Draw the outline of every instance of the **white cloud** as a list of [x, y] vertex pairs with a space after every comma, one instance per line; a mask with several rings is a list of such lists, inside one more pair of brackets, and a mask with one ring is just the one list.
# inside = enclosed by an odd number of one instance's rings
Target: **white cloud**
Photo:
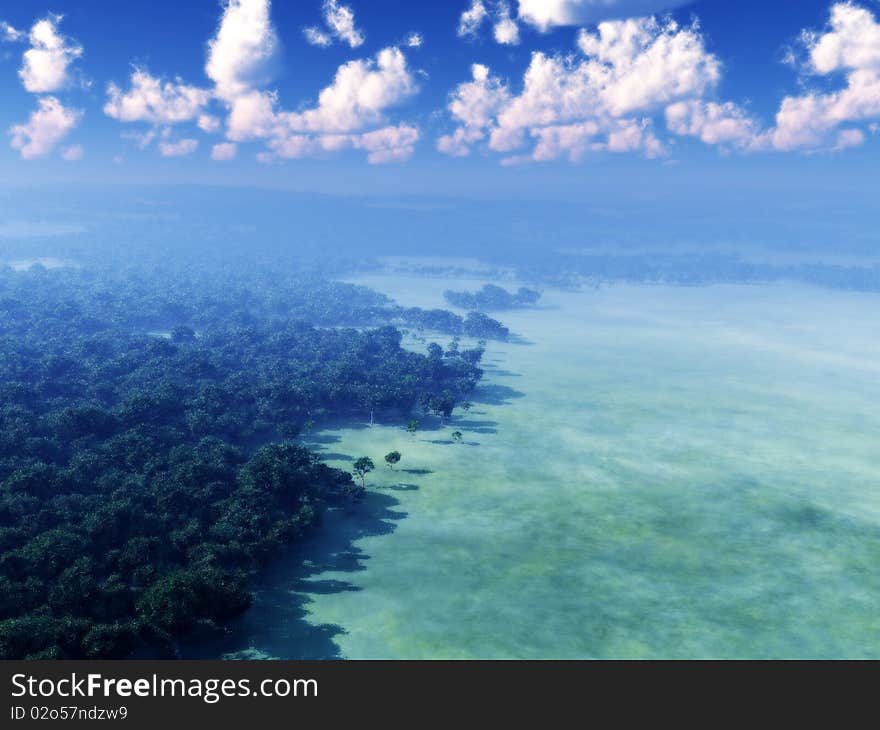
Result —
[[[783, 150], [829, 146], [840, 147], [841, 135], [832, 141], [833, 134], [842, 124], [873, 120], [880, 117], [880, 25], [869, 10], [847, 2], [832, 5], [828, 28], [822, 33], [805, 31], [803, 37], [808, 53], [805, 71], [822, 76], [842, 73], [846, 84], [843, 88], [829, 93], [810, 91], [799, 96], [787, 96], [782, 102], [776, 117], [776, 126], [772, 133], [772, 141], [775, 148]], [[856, 138], [855, 129], [842, 134], [842, 141], [849, 147]]]
[[841, 151], [848, 148], [862, 145], [865, 140], [865, 135], [860, 129], [846, 129], [839, 132], [836, 143], [833, 149], [836, 151]]
[[456, 157], [469, 155], [471, 145], [485, 138], [487, 129], [491, 126], [497, 114], [512, 98], [506, 86], [496, 77], [491, 76], [489, 69], [483, 65], [475, 63], [472, 67], [472, 81], [460, 84], [450, 98], [448, 109], [459, 126], [452, 135], [445, 135], [438, 140], [438, 150]]
[[420, 138], [420, 132], [415, 128], [408, 125], [397, 125], [383, 128], [352, 137], [352, 148], [368, 151], [368, 161], [372, 164], [382, 164], [392, 162], [401, 162], [410, 158], [414, 152], [414, 146]]
[[720, 103], [697, 100], [691, 100], [674, 103], [666, 108], [666, 121], [669, 129], [677, 135], [698, 137], [705, 144], [716, 145], [748, 151], [766, 149], [769, 143], [769, 136], [761, 131], [758, 123], [737, 105], [731, 102]]
[[823, 34], [805, 33], [804, 38], [809, 50], [809, 62], [816, 73], [827, 74], [841, 70], [871, 68], [880, 69], [880, 28], [871, 12], [866, 9], [850, 3], [838, 3], [832, 6], [829, 31]]
[[497, 43], [504, 45], [517, 45], [519, 42], [519, 27], [515, 21], [510, 17], [510, 9], [506, 2], [501, 2], [498, 6], [497, 16], [493, 31], [494, 37]]
[[197, 125], [201, 130], [207, 133], [215, 133], [220, 130], [222, 125], [220, 119], [210, 114], [201, 114], [198, 118]]
[[511, 11], [507, 0], [472, 0], [471, 4], [460, 16], [458, 31], [458, 36], [464, 38], [474, 38], [485, 23], [491, 22], [493, 35], [496, 42], [503, 45], [516, 45], [520, 42], [519, 25], [511, 15]]
[[327, 25], [336, 37], [348, 43], [352, 49], [363, 44], [365, 37], [363, 33], [355, 27], [354, 11], [348, 6], [340, 6], [337, 0], [324, 0], [324, 18]]
[[154, 124], [175, 124], [190, 121], [196, 118], [211, 99], [211, 91], [185, 84], [179, 79], [173, 81], [165, 81], [151, 75], [145, 69], [135, 69], [131, 75], [129, 91], [124, 92], [114, 83], [109, 83], [107, 91], [108, 99], [104, 107], [105, 114], [119, 121], [126, 122], [146, 122]]
[[719, 82], [721, 64], [708, 52], [696, 27], [681, 27], [672, 21], [661, 22], [651, 17], [601, 23], [594, 34], [582, 30], [577, 41], [583, 57], [550, 56], [541, 52], [533, 53], [519, 95], [511, 95], [506, 85], [482, 66], [473, 67], [474, 80], [461, 85], [454, 91], [448, 107], [459, 128], [437, 141], [441, 151], [460, 156], [466, 154], [471, 144], [487, 138], [490, 151], [516, 154], [516, 161], [524, 160], [522, 149], [532, 160], [546, 160], [564, 157], [577, 161], [590, 151], [622, 152], [639, 150], [648, 157], [663, 154], [663, 146], [652, 130], [650, 116], [671, 102], [700, 97]]
[[175, 141], [161, 141], [158, 146], [162, 157], [175, 157], [186, 156], [195, 152], [198, 146], [198, 140], [185, 138]]
[[8, 130], [12, 137], [11, 146], [18, 151], [23, 159], [31, 159], [46, 156], [77, 126], [82, 116], [82, 111], [66, 108], [56, 97], [49, 96], [38, 99], [38, 109], [32, 112], [27, 123], [13, 126]]
[[269, 0], [227, 0], [215, 37], [210, 42], [205, 74], [216, 84], [216, 95], [223, 100], [231, 101], [268, 81], [278, 52], [278, 39], [271, 21]]
[[27, 36], [27, 33], [18, 30], [5, 21], [0, 21], [0, 40], [7, 42], [16, 42], [24, 40]]
[[[65, 87], [70, 83], [69, 66], [84, 53], [82, 47], [60, 34], [57, 27], [63, 17], [56, 15], [52, 15], [35, 23], [31, 29], [28, 38], [31, 46], [23, 55], [23, 62], [19, 75], [26, 90], [32, 93], [44, 93], [57, 91]], [[6, 25], [3, 31], [14, 40], [19, 38], [20, 34]]]
[[294, 159], [318, 155], [322, 152], [336, 152], [348, 149], [365, 150], [368, 154], [367, 159], [372, 164], [382, 164], [405, 161], [411, 157], [421, 134], [416, 128], [404, 124], [395, 126], [389, 126], [359, 134], [331, 134], [316, 136], [298, 134], [273, 140], [270, 145], [280, 158]]
[[610, 19], [618, 19], [644, 15], [686, 4], [694, 0], [519, 0], [519, 19], [534, 26], [544, 32], [555, 26], [565, 26], [584, 25]]
[[720, 80], [720, 63], [706, 48], [696, 26], [681, 28], [673, 21], [662, 23], [652, 17], [600, 23], [596, 34], [581, 30], [577, 43], [589, 60], [582, 67], [586, 84], [596, 90], [604, 106], [616, 116], [677, 98], [701, 95]]
[[416, 32], [411, 32], [405, 40], [405, 46], [412, 48], [419, 48], [423, 45], [424, 41], [423, 37], [420, 33]]
[[[807, 54], [802, 69], [809, 75], [826, 77], [840, 75], [846, 84], [832, 92], [809, 90], [798, 96], [787, 96], [782, 100], [772, 128], [765, 131], [735, 103], [693, 102], [671, 104], [667, 110], [667, 123], [674, 133], [698, 137], [705, 143], [747, 151], [770, 150], [840, 150], [862, 144], [865, 138], [862, 130], [850, 128], [839, 131], [840, 126], [880, 118], [880, 25], [869, 10], [849, 2], [837, 2], [831, 8], [829, 24], [824, 32], [804, 31], [801, 36]], [[789, 63], [796, 63], [794, 54], [790, 54]]]
[[297, 112], [278, 110], [278, 99], [275, 93], [255, 90], [239, 97], [231, 103], [226, 136], [236, 142], [264, 139], [276, 156], [284, 158], [299, 158], [337, 150], [354, 149], [367, 151], [370, 162], [383, 162], [405, 159], [411, 154], [418, 137], [418, 131], [408, 125], [388, 126], [387, 112], [417, 92], [418, 88], [414, 76], [409, 69], [404, 55], [398, 48], [390, 47], [379, 52], [375, 58], [350, 61], [339, 67], [332, 83], [320, 92], [316, 106]]
[[313, 26], [302, 29], [307, 42], [312, 45], [322, 47], [328, 47], [333, 44], [333, 39], [329, 34], [322, 31], [316, 27]]
[[324, 22], [327, 28], [328, 33], [314, 26], [303, 29], [306, 39], [310, 44], [322, 47], [328, 47], [333, 43], [334, 38], [346, 43], [352, 48], [356, 48], [362, 45], [366, 39], [364, 33], [356, 27], [354, 12], [350, 6], [340, 5], [338, 0], [325, 0], [322, 9]]
[[233, 141], [240, 142], [249, 141], [269, 137], [277, 126], [276, 111], [277, 96], [270, 92], [252, 91], [233, 100], [230, 105], [230, 111], [227, 121], [227, 138]]
[[331, 133], [350, 132], [381, 123], [387, 110], [414, 94], [418, 88], [414, 77], [409, 71], [405, 57], [399, 49], [391, 47], [381, 50], [374, 59], [354, 60], [340, 66], [332, 84], [320, 92], [317, 107], [300, 112], [283, 112], [278, 115], [280, 125], [291, 132]]
[[275, 126], [275, 110], [276, 98], [273, 93], [258, 90], [260, 86], [267, 83], [278, 54], [279, 45], [276, 33], [271, 21], [269, 0], [227, 0], [216, 35], [210, 42], [206, 72], [215, 84], [215, 94], [227, 104], [229, 111], [226, 136], [230, 141], [237, 142], [265, 138]]
[[489, 15], [488, 11], [482, 0], [473, 0], [468, 9], [463, 12], [460, 18], [458, 32], [458, 37], [474, 37], [484, 22], [488, 19]]
[[233, 143], [221, 143], [213, 146], [211, 153], [211, 158], [216, 161], [228, 161], [234, 159], [237, 154], [237, 145]]
[[85, 152], [82, 145], [77, 144], [69, 146], [61, 150], [61, 157], [67, 161], [77, 161], [83, 159]]
[[[223, 123], [207, 109], [212, 99], [220, 100], [226, 108], [225, 133], [227, 142], [212, 146], [213, 159], [230, 159], [237, 154], [238, 142], [265, 141], [269, 151], [261, 153], [262, 160], [320, 154], [338, 149], [351, 149], [367, 151], [369, 161], [376, 163], [407, 159], [412, 153], [420, 132], [408, 124], [393, 125], [386, 115], [395, 106], [418, 91], [414, 75], [408, 67], [404, 54], [396, 47], [385, 48], [372, 59], [353, 60], [340, 66], [332, 83], [321, 91], [314, 106], [294, 112], [282, 109], [276, 92], [266, 89], [278, 51], [277, 35], [271, 21], [269, 0], [226, 0], [216, 34], [209, 42], [205, 73], [215, 83], [212, 90], [188, 85], [177, 79], [173, 82], [161, 81], [138, 69], [132, 75], [131, 89], [126, 93], [111, 84], [105, 109], [107, 115], [125, 121], [142, 121], [165, 127], [158, 147], [164, 156], [188, 154], [195, 150], [196, 139], [171, 140], [168, 126], [180, 122], [194, 122], [206, 133], [218, 132]], [[363, 43], [363, 34], [355, 27], [353, 11], [330, 0], [323, 7], [330, 33], [354, 47]], [[156, 138], [156, 130], [130, 137], [144, 148]], [[413, 33], [407, 41], [413, 48], [421, 44], [421, 36]]]

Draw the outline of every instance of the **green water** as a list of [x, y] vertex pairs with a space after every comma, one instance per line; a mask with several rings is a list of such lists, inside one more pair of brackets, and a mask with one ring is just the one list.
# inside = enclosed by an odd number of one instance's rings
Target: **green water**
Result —
[[[486, 377], [471, 414], [457, 416], [448, 426], [410, 436], [396, 423], [325, 431], [318, 444], [335, 464], [347, 466], [351, 457], [402, 451], [400, 470], [376, 469], [370, 499], [347, 515], [337, 515], [309, 549], [314, 561], [299, 571], [297, 555], [278, 563], [259, 590], [255, 605], [216, 652], [230, 656], [394, 658], [781, 657], [880, 657], [880, 321], [876, 297], [783, 285], [768, 287], [615, 287], [575, 294], [547, 292], [542, 309], [503, 314], [503, 319], [525, 342], [489, 346]], [[359, 280], [411, 305], [441, 306], [441, 291], [455, 282], [372, 277]], [[464, 444], [447, 443], [455, 429], [464, 432]]]

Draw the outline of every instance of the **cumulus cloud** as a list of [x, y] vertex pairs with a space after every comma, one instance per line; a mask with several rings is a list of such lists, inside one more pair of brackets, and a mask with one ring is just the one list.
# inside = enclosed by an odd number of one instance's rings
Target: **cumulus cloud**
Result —
[[702, 37], [696, 27], [681, 27], [673, 21], [662, 23], [653, 17], [601, 23], [595, 34], [582, 30], [578, 37], [578, 46], [589, 60], [580, 66], [586, 91], [595, 90], [604, 106], [616, 116], [665, 102], [677, 97], [701, 95], [720, 80], [720, 63], [705, 47]]
[[208, 58], [205, 71], [208, 77], [215, 83], [217, 96], [224, 100], [232, 100], [269, 81], [272, 69], [278, 53], [279, 43], [271, 21], [269, 0], [227, 0], [215, 37], [209, 43]]
[[472, 37], [476, 35], [482, 25], [489, 18], [489, 13], [485, 4], [480, 0], [472, 0], [471, 5], [461, 14], [457, 33], [459, 37]]
[[198, 146], [198, 140], [186, 138], [174, 141], [164, 140], [159, 142], [159, 148], [160, 152], [163, 157], [175, 157], [186, 156], [195, 152]]
[[506, 2], [499, 3], [496, 21], [493, 30], [493, 34], [497, 43], [504, 45], [517, 45], [519, 42], [519, 27], [515, 21], [510, 17], [510, 9]]
[[197, 125], [202, 131], [210, 134], [218, 132], [222, 126], [220, 119], [210, 114], [202, 114], [198, 116]]
[[869, 10], [850, 3], [838, 3], [832, 6], [828, 31], [821, 34], [806, 32], [802, 34], [809, 51], [809, 64], [816, 73], [827, 74], [843, 70], [873, 68], [880, 69], [880, 25]]
[[333, 38], [328, 34], [316, 27], [312, 26], [303, 29], [303, 33], [307, 42], [312, 45], [320, 47], [329, 47], [333, 42]]
[[380, 164], [405, 161], [411, 157], [414, 152], [414, 147], [420, 137], [419, 131], [414, 127], [404, 124], [396, 126], [390, 126], [352, 137], [352, 148], [366, 150], [368, 154], [368, 161], [373, 164]]
[[420, 33], [416, 32], [411, 32], [407, 37], [404, 44], [408, 47], [413, 48], [419, 48], [423, 45], [424, 41], [423, 37]]
[[176, 124], [193, 120], [200, 115], [204, 107], [211, 99], [210, 91], [183, 83], [180, 79], [169, 81], [152, 76], [147, 70], [138, 68], [132, 71], [129, 90], [124, 91], [114, 83], [109, 84], [107, 90], [108, 98], [104, 106], [104, 111], [107, 116], [123, 122], [147, 122], [153, 124]]
[[[58, 91], [69, 85], [70, 81], [69, 69], [71, 64], [83, 54], [82, 47], [61, 34], [58, 28], [63, 16], [52, 15], [36, 22], [27, 37], [31, 47], [23, 55], [23, 62], [19, 71], [19, 75], [26, 90], [32, 93], [45, 93]], [[3, 31], [7, 40], [20, 40], [23, 34], [4, 23]]]
[[675, 103], [667, 107], [665, 114], [668, 128], [675, 134], [699, 138], [703, 143], [747, 151], [766, 149], [770, 141], [768, 134], [761, 131], [759, 124], [744, 110], [732, 102], [721, 103], [698, 100], [690, 100]]
[[415, 93], [418, 87], [407, 65], [405, 56], [398, 48], [390, 47], [380, 51], [375, 59], [353, 60], [340, 66], [331, 85], [320, 92], [317, 107], [299, 112], [282, 113], [279, 118], [284, 126], [294, 132], [313, 132], [320, 133], [347, 132], [380, 123], [386, 110], [398, 104]]
[[211, 158], [216, 161], [228, 161], [234, 159], [237, 154], [237, 145], [233, 143], [220, 143], [212, 146]]
[[498, 78], [491, 75], [488, 67], [476, 63], [472, 67], [472, 81], [460, 84], [450, 97], [448, 108], [452, 116], [459, 125], [452, 134], [441, 136], [436, 145], [440, 151], [453, 156], [462, 157], [470, 154], [472, 144], [486, 138], [486, 131], [493, 125], [495, 117], [510, 101], [511, 95], [506, 85]]
[[323, 4], [323, 18], [327, 31], [314, 27], [304, 29], [306, 40], [313, 45], [324, 47], [331, 45], [335, 39], [346, 43], [352, 48], [356, 48], [362, 45], [366, 39], [364, 33], [356, 27], [354, 12], [350, 6], [339, 5], [338, 0], [325, 0]]
[[[838, 90], [829, 93], [813, 91], [797, 96], [788, 96], [781, 103], [772, 137], [773, 147], [783, 150], [810, 148], [831, 144], [836, 148], [840, 148], [841, 136], [833, 142], [835, 130], [845, 123], [865, 122], [880, 117], [880, 25], [870, 10], [848, 2], [832, 5], [828, 27], [821, 33], [806, 31], [802, 36], [808, 55], [804, 68], [805, 72], [818, 76], [842, 75], [845, 85]], [[856, 137], [853, 130], [842, 135], [845, 146], [851, 146]]]
[[[158, 126], [171, 125], [195, 121], [199, 129], [207, 133], [219, 132], [222, 126], [221, 120], [206, 110], [212, 99], [220, 99], [230, 109], [230, 119], [235, 115], [241, 128], [229, 131], [228, 136], [244, 138], [253, 133], [252, 122], [247, 116], [248, 100], [263, 93], [253, 90], [270, 79], [278, 51], [278, 40], [270, 19], [270, 4], [268, 0], [226, 0], [215, 36], [209, 41], [205, 72], [214, 85], [213, 89], [188, 84], [179, 79], [171, 81], [156, 78], [144, 69], [135, 68], [131, 76], [130, 88], [125, 92], [115, 84], [108, 85], [108, 99], [103, 110], [109, 116], [123, 122], [143, 122]], [[166, 156], [179, 156], [194, 151], [191, 138], [173, 142], [166, 138], [160, 145], [160, 153]], [[143, 134], [131, 135], [141, 148], [148, 146], [156, 136], [155, 129]]]
[[227, 138], [236, 142], [264, 139], [277, 157], [296, 158], [345, 149], [367, 150], [369, 161], [376, 163], [400, 160], [409, 157], [418, 138], [418, 132], [406, 125], [392, 126], [387, 125], [387, 112], [417, 92], [418, 86], [401, 50], [392, 46], [380, 51], [374, 59], [353, 60], [339, 67], [332, 83], [319, 93], [316, 106], [295, 112], [280, 110], [277, 95], [271, 92], [254, 90], [233, 100], [227, 125]]
[[865, 140], [865, 135], [860, 129], [846, 129], [838, 132], [836, 144], [833, 149], [835, 151], [841, 151], [848, 148], [862, 145]]
[[[380, 163], [409, 158], [420, 135], [411, 125], [391, 123], [387, 112], [419, 90], [401, 49], [393, 47], [383, 49], [373, 58], [354, 60], [339, 66], [332, 83], [320, 92], [315, 105], [296, 111], [283, 110], [276, 92], [267, 88], [278, 53], [278, 39], [270, 17], [270, 0], [227, 0], [214, 37], [209, 41], [205, 72], [215, 86], [211, 89], [189, 85], [178, 79], [167, 81], [153, 77], [144, 69], [135, 69], [128, 92], [110, 84], [105, 113], [121, 121], [140, 121], [155, 125], [149, 132], [130, 136], [142, 148], [150, 144], [157, 136], [156, 128], [164, 127], [158, 149], [165, 157], [188, 154], [195, 150], [194, 139], [171, 141], [169, 125], [192, 121], [205, 133], [219, 132], [224, 125], [209, 107], [212, 100], [220, 101], [226, 109], [225, 142], [213, 146], [211, 155], [216, 161], [234, 158], [239, 142], [262, 141], [268, 146], [261, 159], [293, 158], [347, 149], [366, 151], [369, 162]], [[350, 8], [331, 1], [324, 4], [325, 19], [331, 35], [356, 47], [364, 41]], [[420, 35], [412, 33], [406, 42], [414, 48], [421, 44]]]
[[[509, 86], [482, 66], [474, 66], [473, 79], [458, 86], [450, 98], [448, 109], [457, 127], [436, 142], [439, 150], [453, 156], [466, 156], [475, 145], [506, 155], [505, 163], [560, 159], [580, 160], [589, 153], [638, 151], [649, 157], [664, 155], [666, 146], [654, 130], [661, 121], [672, 134], [694, 138], [725, 151], [754, 152], [776, 150], [841, 150], [864, 144], [866, 134], [855, 125], [864, 123], [867, 129], [880, 118], [880, 25], [872, 11], [848, 1], [833, 4], [828, 25], [822, 32], [804, 31], [801, 41], [806, 52], [803, 69], [808, 76], [843, 80], [838, 90], [809, 91], [783, 98], [773, 126], [766, 128], [741, 105], [713, 98], [721, 78], [721, 62], [707, 50], [697, 24], [683, 27], [673, 21], [644, 17], [600, 22], [594, 30], [580, 29], [577, 39], [581, 57], [533, 53], [518, 94], [511, 93]], [[520, 2], [520, 16], [543, 31], [552, 26], [582, 22], [601, 3], [552, 1], [539, 3]], [[607, 3], [620, 8], [631, 3]]]
[[585, 25], [611, 19], [619, 19], [645, 15], [687, 4], [694, 0], [519, 0], [518, 8], [520, 20], [533, 26], [542, 31], [546, 31], [557, 26]]
[[808, 77], [841, 78], [844, 86], [834, 91], [812, 91], [784, 97], [775, 118], [775, 125], [765, 131], [740, 107], [732, 103], [694, 102], [673, 104], [667, 110], [667, 123], [674, 133], [699, 137], [703, 142], [747, 151], [770, 150], [786, 151], [841, 150], [863, 144], [865, 136], [862, 130], [852, 127], [841, 130], [841, 126], [880, 119], [880, 26], [872, 12], [851, 2], [838, 2], [831, 6], [829, 23], [823, 32], [805, 30], [800, 36], [806, 55], [800, 67]]
[[720, 63], [707, 49], [696, 26], [682, 27], [671, 21], [662, 22], [650, 17], [601, 23], [594, 33], [582, 30], [577, 38], [582, 57], [561, 56], [535, 52], [524, 75], [521, 93], [513, 96], [506, 85], [482, 66], [473, 67], [473, 80], [460, 85], [451, 96], [448, 110], [459, 125], [455, 131], [437, 141], [441, 151], [460, 156], [466, 154], [471, 144], [487, 139], [489, 150], [517, 155], [540, 161], [566, 157], [576, 161], [590, 151], [626, 152], [638, 150], [649, 157], [663, 154], [664, 147], [652, 129], [651, 115], [672, 102], [700, 97], [720, 79]]
[[457, 33], [460, 38], [474, 38], [485, 23], [491, 23], [493, 36], [496, 42], [503, 45], [517, 45], [520, 40], [520, 29], [518, 24], [511, 14], [511, 8], [506, 0], [472, 0], [471, 5], [461, 14]]
[[58, 99], [52, 96], [38, 98], [38, 107], [30, 116], [28, 121], [24, 124], [15, 125], [10, 128], [11, 144], [14, 149], [18, 150], [22, 158], [26, 160], [47, 156], [78, 124], [82, 116], [82, 111], [65, 107]]
[[227, 122], [227, 138], [236, 142], [252, 141], [270, 136], [277, 125], [276, 116], [277, 97], [274, 93], [254, 90], [235, 99], [231, 102]]

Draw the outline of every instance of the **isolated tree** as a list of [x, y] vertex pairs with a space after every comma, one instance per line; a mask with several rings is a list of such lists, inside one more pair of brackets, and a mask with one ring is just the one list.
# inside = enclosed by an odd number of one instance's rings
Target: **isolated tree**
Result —
[[395, 450], [389, 453], [384, 457], [386, 463], [389, 468], [393, 470], [394, 466], [395, 465], [400, 462], [401, 458], [400, 452]]
[[458, 431], [454, 431], [451, 435], [452, 441], [455, 443], [461, 443], [463, 439], [463, 435], [462, 432]]
[[460, 408], [467, 413], [468, 412], [469, 412], [472, 407], [472, 403], [468, 401], [465, 401], [460, 404]]
[[406, 428], [407, 432], [413, 435], [419, 430], [420, 424], [418, 420], [412, 419], [407, 424]]
[[365, 481], [366, 475], [375, 469], [375, 463], [368, 457], [359, 457], [353, 464], [353, 470], [356, 476], [360, 479], [362, 487], [365, 487]]

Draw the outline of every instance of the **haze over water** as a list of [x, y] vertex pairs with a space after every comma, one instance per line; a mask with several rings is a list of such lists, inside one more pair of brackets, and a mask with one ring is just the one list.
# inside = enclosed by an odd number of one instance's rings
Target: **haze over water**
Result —
[[[330, 462], [346, 468], [356, 456], [371, 455], [378, 465], [392, 448], [404, 454], [399, 470], [378, 469], [367, 480], [375, 491], [354, 516], [334, 517], [309, 548], [317, 557], [304, 574], [293, 560], [275, 565], [229, 643], [208, 650], [233, 656], [385, 658], [790, 657], [875, 657], [880, 655], [880, 495], [878, 450], [880, 379], [880, 333], [874, 296], [788, 285], [698, 287], [616, 286], [580, 293], [546, 292], [539, 309], [505, 313], [504, 320], [523, 342], [488, 345], [487, 374], [469, 414], [458, 412], [450, 424], [407, 435], [398, 422], [322, 432], [317, 438]], [[474, 288], [478, 283], [372, 276], [358, 280], [407, 304], [440, 307], [444, 288]], [[464, 444], [450, 443], [452, 430], [463, 431]], [[339, 530], [354, 540], [353, 546], [339, 540]]]

